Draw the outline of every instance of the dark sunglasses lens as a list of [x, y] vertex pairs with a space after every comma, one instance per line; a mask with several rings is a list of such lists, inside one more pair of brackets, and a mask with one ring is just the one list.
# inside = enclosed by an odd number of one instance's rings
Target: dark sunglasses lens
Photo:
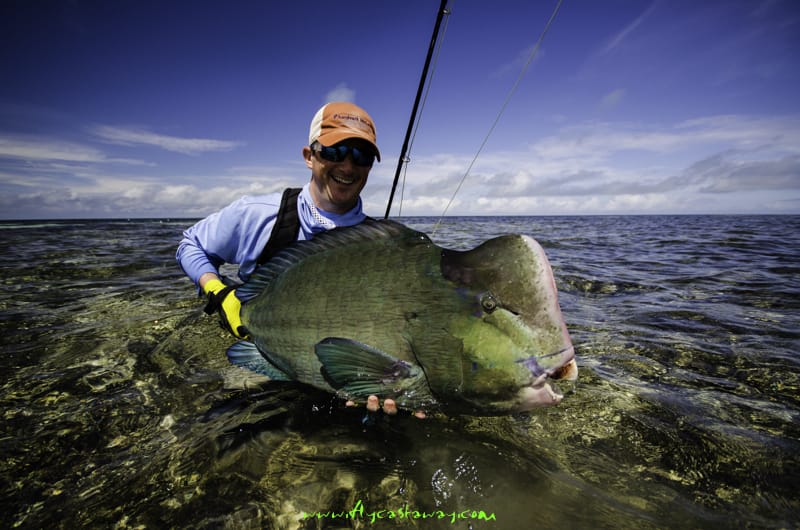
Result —
[[367, 152], [357, 148], [352, 148], [352, 152], [353, 158], [355, 164], [361, 166], [371, 166], [373, 163], [375, 158], [373, 154], [367, 151]]
[[331, 146], [333, 147], [320, 146], [319, 152], [321, 157], [327, 161], [336, 162], [340, 162], [344, 161], [348, 154], [352, 153], [354, 164], [361, 166], [369, 166], [373, 165], [375, 156], [372, 153], [363, 151], [355, 147], [351, 148], [342, 144], [341, 146]]
[[326, 160], [333, 162], [341, 162], [344, 158], [336, 147], [332, 147], [320, 146], [318, 151], [321, 157]]

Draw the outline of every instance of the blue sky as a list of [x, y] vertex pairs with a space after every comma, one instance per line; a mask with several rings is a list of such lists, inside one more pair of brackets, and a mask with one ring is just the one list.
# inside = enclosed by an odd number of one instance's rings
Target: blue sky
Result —
[[[3, 0], [0, 11], [0, 218], [203, 217], [242, 195], [273, 192], [310, 179], [301, 156], [312, 114], [326, 101], [346, 98], [366, 108], [376, 121], [383, 162], [375, 166], [363, 194], [366, 212], [383, 216], [439, 3], [435, 0], [175, 2], [147, 1]], [[794, 0], [751, 1], [565, 0], [542, 44], [448, 210], [448, 215], [547, 215], [679, 213], [800, 213], [800, 3]], [[432, 81], [404, 175], [392, 215], [441, 215], [471, 164], [558, 2], [452, 0]]]

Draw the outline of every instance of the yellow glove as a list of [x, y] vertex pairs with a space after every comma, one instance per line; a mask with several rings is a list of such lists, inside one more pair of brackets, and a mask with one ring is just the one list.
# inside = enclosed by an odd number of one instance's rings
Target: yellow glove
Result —
[[210, 315], [215, 312], [219, 312], [220, 316], [221, 325], [238, 338], [246, 338], [248, 331], [246, 327], [242, 325], [240, 314], [241, 308], [241, 302], [235, 295], [235, 286], [226, 286], [220, 279], [212, 279], [204, 284], [203, 290], [208, 297], [208, 302], [204, 309], [205, 312]]

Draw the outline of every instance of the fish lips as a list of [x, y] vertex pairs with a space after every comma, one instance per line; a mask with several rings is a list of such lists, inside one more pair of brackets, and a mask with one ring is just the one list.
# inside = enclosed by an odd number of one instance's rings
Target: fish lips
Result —
[[[522, 411], [557, 405], [563, 399], [563, 395], [549, 383], [553, 380], [567, 381], [573, 383], [577, 380], [578, 370], [574, 357], [574, 346], [569, 346], [557, 352], [542, 356], [533, 356], [517, 361], [528, 369], [531, 373], [532, 380], [530, 385], [523, 387], [518, 394], [518, 411]], [[540, 362], [546, 359], [551, 360], [556, 357], [555, 368], [543, 368]]]

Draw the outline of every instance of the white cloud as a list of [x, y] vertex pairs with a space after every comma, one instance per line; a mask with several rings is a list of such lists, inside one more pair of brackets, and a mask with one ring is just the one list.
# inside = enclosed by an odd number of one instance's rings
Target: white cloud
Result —
[[[660, 127], [627, 122], [594, 122], [562, 127], [551, 135], [531, 140], [528, 149], [512, 151], [484, 151], [448, 209], [448, 215], [519, 215], [532, 214], [789, 212], [800, 212], [800, 125], [799, 117], [763, 118], [740, 116], [712, 116]], [[52, 141], [35, 143], [7, 143], [0, 148], [8, 160], [0, 162], [0, 217], [151, 216], [205, 216], [243, 195], [256, 195], [278, 191], [289, 185], [297, 185], [304, 168], [249, 165], [214, 170], [214, 176], [202, 174], [168, 175], [162, 167], [143, 169], [128, 164], [122, 174], [101, 151], [81, 145]], [[407, 215], [440, 215], [448, 204], [472, 159], [473, 153], [442, 153], [414, 156], [407, 169], [402, 205], [399, 186], [391, 212]], [[380, 216], [385, 208], [395, 162], [388, 160], [375, 167], [363, 196], [367, 213]]]
[[700, 190], [709, 193], [727, 193], [739, 191], [758, 190], [800, 190], [800, 155], [785, 156], [777, 159], [747, 160], [737, 155], [736, 151], [718, 155], [695, 164], [687, 170], [688, 175], [701, 184]]
[[786, 152], [800, 153], [800, 118], [793, 116], [789, 116], [781, 118], [765, 118], [731, 115], [722, 115], [688, 120], [675, 127], [676, 134], [685, 135], [687, 131], [692, 140], [706, 142], [717, 141], [734, 143], [737, 147], [746, 148], [771, 145]]
[[224, 186], [204, 187], [205, 178], [199, 176], [190, 180], [199, 184], [183, 185], [163, 184], [152, 179], [107, 178], [98, 180], [95, 184], [75, 187], [54, 186], [28, 189], [14, 194], [0, 193], [0, 218], [49, 217], [59, 218], [78, 217], [203, 217], [223, 207], [244, 195], [257, 195], [281, 190], [292, 183], [287, 180], [274, 179], [264, 183], [253, 183], [238, 187]]
[[612, 109], [620, 105], [626, 94], [626, 89], [617, 89], [609, 93], [604, 96], [601, 101], [601, 106], [606, 109]]
[[[531, 56], [534, 51], [536, 44], [534, 43], [519, 51], [515, 57], [510, 61], [503, 64], [494, 71], [488, 75], [490, 78], [503, 77], [510, 74], [519, 75], [520, 71], [528, 65], [528, 62], [531, 61]], [[545, 57], [545, 51], [539, 49], [533, 60], [540, 61]]]
[[109, 161], [101, 151], [87, 146], [74, 143], [43, 138], [29, 137], [0, 137], [0, 158], [10, 158], [28, 160], [53, 160], [73, 162], [104, 162]]
[[650, 15], [658, 3], [654, 1], [643, 13], [627, 26], [613, 36], [600, 52], [601, 55], [608, 54], [621, 45], [624, 40]]
[[101, 139], [110, 143], [129, 146], [144, 145], [158, 147], [168, 151], [186, 154], [194, 154], [211, 151], [229, 151], [239, 146], [241, 142], [199, 138], [186, 138], [164, 135], [137, 128], [130, 128], [100, 125], [93, 128], [92, 132]]
[[[482, 155], [457, 197], [459, 206], [451, 207], [450, 214], [500, 214], [629, 212], [738, 211], [770, 210], [782, 194], [800, 193], [800, 120], [794, 117], [768, 119], [740, 116], [714, 116], [662, 127], [632, 123], [587, 123], [564, 127], [552, 135], [534, 141], [527, 152], [488, 152]], [[417, 157], [409, 168], [402, 211], [409, 215], [437, 214], [441, 211], [423, 209], [433, 206], [435, 197], [449, 198], [470, 162], [470, 156], [437, 155], [424, 158]], [[784, 211], [796, 211], [799, 204], [783, 201]]]
[[347, 83], [340, 83], [326, 94], [325, 99], [325, 103], [340, 101], [354, 102], [356, 93], [345, 84]]

